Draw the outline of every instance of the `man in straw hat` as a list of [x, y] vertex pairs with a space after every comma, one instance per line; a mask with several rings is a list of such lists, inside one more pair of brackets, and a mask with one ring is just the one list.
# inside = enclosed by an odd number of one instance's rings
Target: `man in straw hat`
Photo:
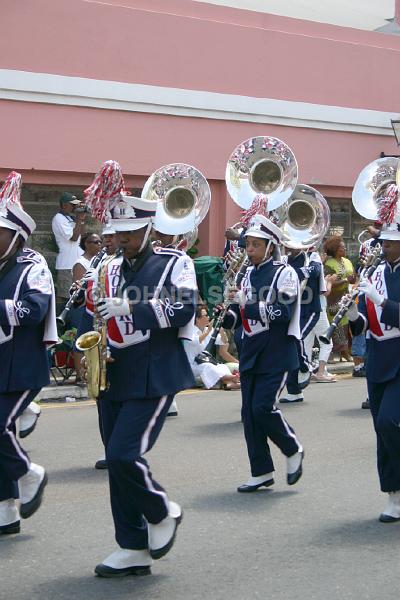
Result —
[[300, 311], [298, 278], [293, 268], [273, 259], [273, 254], [281, 240], [281, 230], [264, 215], [255, 214], [251, 219], [245, 232], [246, 250], [251, 263], [245, 274], [235, 300], [224, 322], [223, 327], [234, 327], [243, 326], [239, 367], [240, 371], [242, 395], [242, 417], [251, 471], [251, 475], [245, 484], [238, 487], [238, 492], [244, 493], [253, 492], [263, 486], [268, 487], [274, 484], [274, 467], [268, 444], [269, 440], [273, 441], [287, 458], [287, 484], [294, 485], [302, 475], [303, 448], [295, 433], [276, 406], [279, 396], [285, 385], [288, 373], [298, 366], [296, 339], [300, 338], [299, 319]]
[[[109, 475], [111, 503], [118, 548], [94, 568], [96, 574], [103, 577], [114, 577], [149, 574], [152, 559], [159, 559], [171, 549], [182, 514], [180, 506], [169, 500], [167, 493], [153, 477], [144, 456], [156, 442], [175, 394], [179, 391], [194, 385], [194, 379], [179, 336], [182, 329], [193, 323], [196, 298], [196, 283], [193, 263], [188, 256], [177, 250], [168, 248], [153, 248], [149, 238], [158, 203], [127, 195], [119, 184], [119, 194], [108, 194], [107, 210], [110, 217], [110, 225], [116, 232], [118, 246], [123, 253], [108, 262], [104, 272], [106, 295], [99, 298], [94, 306], [91, 298], [95, 296], [101, 265], [89, 286], [86, 304], [87, 314], [82, 320], [82, 331], [92, 329], [91, 317], [95, 310], [107, 323], [107, 338], [112, 361], [107, 364], [108, 389], [99, 396], [99, 407]], [[85, 195], [93, 213], [101, 216], [106, 207], [94, 187]], [[109, 160], [102, 170], [105, 180], [115, 179], [120, 165]], [[97, 180], [98, 187], [111, 188]]]
[[[16, 438], [16, 420], [28, 406], [43, 386], [49, 383], [49, 371], [46, 344], [58, 341], [55, 323], [55, 307], [54, 288], [51, 275], [44, 258], [36, 252], [23, 248], [25, 242], [35, 228], [35, 222], [22, 208], [19, 201], [22, 176], [12, 171], [0, 192], [0, 362], [2, 366], [0, 382], [0, 534], [11, 534], [20, 532], [20, 516], [27, 519], [39, 508], [47, 480], [46, 472], [42, 466], [32, 463]], [[27, 348], [31, 358], [30, 362], [26, 360]], [[16, 502], [20, 497], [19, 508]]]
[[366, 365], [366, 373], [369, 402], [377, 440], [377, 465], [381, 490], [388, 494], [388, 504], [378, 519], [383, 523], [392, 523], [400, 520], [400, 401], [400, 231], [400, 209], [397, 186], [391, 183], [377, 200], [379, 221], [383, 224], [379, 239], [382, 245], [383, 260], [368, 279], [362, 279], [359, 286], [360, 291], [358, 307], [354, 302], [348, 312], [352, 334], [357, 335], [366, 332], [368, 339], [368, 359]]

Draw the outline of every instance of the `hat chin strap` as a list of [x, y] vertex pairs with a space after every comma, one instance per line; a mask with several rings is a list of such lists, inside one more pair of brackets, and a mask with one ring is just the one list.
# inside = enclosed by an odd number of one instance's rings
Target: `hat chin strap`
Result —
[[10, 252], [16, 241], [19, 235], [19, 231], [17, 230], [16, 229], [14, 236], [7, 249], [0, 258], [0, 261], [3, 261], [7, 256]]
[[272, 243], [272, 240], [269, 240], [266, 246], [265, 254], [264, 255], [262, 262], [266, 261], [268, 257], [268, 253]]
[[147, 243], [150, 233], [152, 227], [152, 223], [150, 220], [149, 223], [147, 225], [145, 233], [143, 239], [142, 243], [139, 249], [138, 254], [143, 250]]

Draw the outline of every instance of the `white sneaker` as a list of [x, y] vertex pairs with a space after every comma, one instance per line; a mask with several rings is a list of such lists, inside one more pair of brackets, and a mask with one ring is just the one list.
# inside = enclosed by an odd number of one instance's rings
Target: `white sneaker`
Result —
[[41, 409], [39, 405], [35, 402], [31, 402], [19, 417], [19, 437], [24, 438], [28, 436], [35, 429], [37, 421], [41, 413]]
[[38, 509], [41, 503], [44, 490], [47, 483], [47, 476], [44, 468], [42, 466], [32, 463], [27, 473], [19, 479], [18, 483], [19, 487], [21, 503], [20, 510], [20, 514], [22, 518], [28, 518]]
[[12, 497], [7, 500], [2, 500], [0, 503], [0, 534], [3, 527], [4, 531], [8, 525], [13, 525], [17, 523], [19, 524], [19, 515], [16, 501]]
[[152, 563], [152, 560], [148, 549], [134, 550], [120, 548], [111, 554], [100, 564], [95, 567], [95, 573], [102, 577], [120, 577], [130, 575], [146, 575], [151, 573], [150, 567]]
[[396, 491], [388, 493], [388, 503], [386, 508], [384, 512], [380, 515], [379, 520], [384, 523], [388, 523], [395, 522], [400, 520], [400, 491]]
[[169, 515], [157, 524], [148, 523], [148, 534], [150, 554], [153, 559], [158, 559], [164, 556], [172, 547], [174, 543], [177, 529], [178, 526], [181, 522], [183, 514], [181, 508], [177, 503], [170, 501], [169, 504]]

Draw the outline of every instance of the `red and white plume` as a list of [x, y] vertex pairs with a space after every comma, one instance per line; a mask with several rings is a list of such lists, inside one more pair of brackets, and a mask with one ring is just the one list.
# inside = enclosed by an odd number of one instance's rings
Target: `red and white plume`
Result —
[[242, 211], [241, 221], [240, 221], [243, 227], [248, 227], [250, 221], [255, 214], [260, 214], [268, 218], [268, 197], [264, 194], [257, 194], [252, 203], [250, 207], [246, 210]]
[[382, 196], [377, 199], [378, 208], [377, 213], [378, 220], [382, 223], [388, 224], [392, 224], [395, 220], [397, 209], [397, 203], [399, 195], [397, 185], [393, 183], [387, 186]]
[[0, 209], [8, 206], [13, 205], [21, 206], [20, 202], [20, 198], [22, 185], [22, 178], [21, 174], [15, 171], [9, 172], [9, 174], [0, 190]]
[[115, 205], [118, 201], [120, 194], [129, 195], [129, 193], [125, 188], [124, 180], [121, 168], [118, 162], [111, 160], [107, 160], [102, 166], [100, 170], [96, 175], [93, 182], [84, 192], [85, 201], [87, 206], [89, 207], [94, 218], [98, 219], [101, 223], [105, 223], [107, 219], [107, 214]]

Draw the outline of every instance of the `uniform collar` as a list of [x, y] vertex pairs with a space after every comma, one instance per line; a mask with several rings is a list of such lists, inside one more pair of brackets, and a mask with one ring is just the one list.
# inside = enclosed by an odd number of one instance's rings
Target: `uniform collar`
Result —
[[386, 260], [386, 264], [390, 271], [390, 272], [394, 273], [393, 272], [397, 271], [400, 266], [400, 256], [395, 263], [391, 264], [387, 261]]
[[257, 270], [261, 267], [270, 263], [272, 264], [273, 260], [273, 256], [270, 256], [270, 257], [262, 262], [258, 265], [255, 266], [256, 271]]

